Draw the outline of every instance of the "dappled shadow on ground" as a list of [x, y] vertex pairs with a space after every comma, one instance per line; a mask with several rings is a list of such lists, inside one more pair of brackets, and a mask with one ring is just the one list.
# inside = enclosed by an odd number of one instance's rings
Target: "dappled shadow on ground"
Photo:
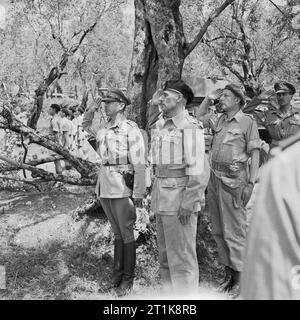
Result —
[[[113, 262], [113, 236], [108, 222], [102, 212], [96, 212], [90, 216], [86, 216], [78, 221], [73, 220], [72, 224], [80, 226], [76, 230], [76, 235], [67, 240], [55, 236], [42, 244], [37, 237], [36, 245], [26, 246], [21, 242], [15, 242], [16, 235], [28, 228], [52, 221], [57, 217], [65, 217], [70, 218], [72, 212], [89, 194], [52, 193], [54, 194], [7, 194], [1, 198], [2, 204], [9, 205], [0, 216], [0, 236], [6, 241], [0, 242], [0, 265], [6, 266], [6, 290], [0, 290], [0, 299], [117, 299], [115, 295], [106, 292], [102, 289], [111, 281], [111, 270]], [[148, 225], [145, 232], [139, 235], [137, 241], [137, 257], [136, 276], [133, 293], [124, 299], [160, 299], [160, 286], [158, 258], [156, 242], [155, 222]], [[223, 276], [224, 269], [217, 263], [216, 246], [211, 236], [209, 217], [207, 210], [199, 216], [197, 242], [197, 253], [199, 262], [200, 280], [200, 287], [209, 291], [212, 295], [206, 294], [198, 299], [219, 298], [216, 290]], [[41, 228], [34, 231], [40, 233]]]

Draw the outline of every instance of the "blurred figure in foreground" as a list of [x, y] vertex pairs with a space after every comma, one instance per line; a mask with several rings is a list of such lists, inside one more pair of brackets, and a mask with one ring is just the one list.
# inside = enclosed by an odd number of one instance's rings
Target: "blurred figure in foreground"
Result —
[[244, 262], [244, 269], [242, 275], [241, 292], [243, 299], [300, 299], [300, 216], [299, 212], [300, 204], [300, 132], [298, 134], [286, 140], [279, 143], [279, 147], [272, 150], [272, 154], [277, 155], [267, 165], [263, 171], [253, 215], [248, 236]]

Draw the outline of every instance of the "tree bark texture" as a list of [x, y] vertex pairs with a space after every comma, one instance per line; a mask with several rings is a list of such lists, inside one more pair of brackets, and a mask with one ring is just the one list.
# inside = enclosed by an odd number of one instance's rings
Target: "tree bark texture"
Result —
[[180, 1], [165, 0], [161, 1], [143, 0], [135, 0], [135, 26], [134, 45], [131, 65], [133, 66], [129, 76], [128, 89], [132, 102], [132, 106], [131, 115], [142, 128], [146, 128], [146, 121], [147, 103], [151, 98], [153, 94], [158, 87], [162, 86], [165, 81], [171, 79], [180, 79], [184, 61], [184, 48], [185, 42], [182, 19], [179, 9]]
[[211, 24], [234, 0], [225, 0], [221, 5], [211, 12], [207, 19], [192, 42], [187, 43], [184, 33], [182, 17], [179, 9], [181, 4], [181, 0], [163, 0], [159, 1], [147, 0], [135, 0], [135, 30], [133, 52], [128, 84], [128, 89], [132, 102], [131, 110], [129, 112], [130, 116], [139, 124], [141, 128], [145, 129], [147, 121], [147, 103], [151, 98], [154, 92], [166, 81], [172, 79], [180, 79], [185, 59], [194, 49], [202, 39]]

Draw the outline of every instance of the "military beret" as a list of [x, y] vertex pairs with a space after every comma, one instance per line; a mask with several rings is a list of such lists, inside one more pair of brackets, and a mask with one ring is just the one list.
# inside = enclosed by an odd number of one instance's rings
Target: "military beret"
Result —
[[168, 80], [170, 81], [166, 81], [164, 85], [163, 90], [173, 90], [177, 91], [182, 94], [187, 101], [187, 104], [191, 103], [194, 97], [194, 94], [191, 88], [182, 80]]
[[113, 88], [109, 90], [108, 91], [105, 96], [102, 100], [104, 102], [121, 102], [125, 104], [126, 106], [131, 104], [131, 102], [129, 98], [125, 96], [125, 95], [121, 90], [114, 88]]
[[241, 99], [240, 105], [241, 103], [242, 107], [245, 103], [245, 96], [241, 88], [238, 84], [232, 83], [227, 85], [226, 85], [223, 90], [225, 90], [225, 89], [229, 90], [235, 94], [235, 95]]
[[282, 81], [274, 84], [274, 89], [276, 93], [282, 93], [287, 92], [293, 95], [294, 95], [296, 91], [294, 86], [291, 84], [287, 82]]
[[57, 110], [55, 111], [58, 112], [62, 109], [61, 108], [58, 104], [52, 104], [51, 103], [50, 108]]

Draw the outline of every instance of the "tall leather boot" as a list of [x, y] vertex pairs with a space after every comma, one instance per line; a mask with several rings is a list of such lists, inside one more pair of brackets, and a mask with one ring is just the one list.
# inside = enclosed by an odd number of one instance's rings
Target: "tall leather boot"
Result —
[[114, 242], [114, 262], [113, 267], [112, 280], [110, 284], [101, 290], [106, 291], [113, 289], [119, 286], [122, 280], [123, 275], [124, 263], [124, 244], [122, 239], [115, 239]]
[[123, 296], [130, 293], [133, 287], [134, 275], [136, 260], [136, 245], [135, 241], [130, 243], [124, 244], [124, 268], [122, 280], [120, 284], [116, 289], [115, 291], [118, 296]]

